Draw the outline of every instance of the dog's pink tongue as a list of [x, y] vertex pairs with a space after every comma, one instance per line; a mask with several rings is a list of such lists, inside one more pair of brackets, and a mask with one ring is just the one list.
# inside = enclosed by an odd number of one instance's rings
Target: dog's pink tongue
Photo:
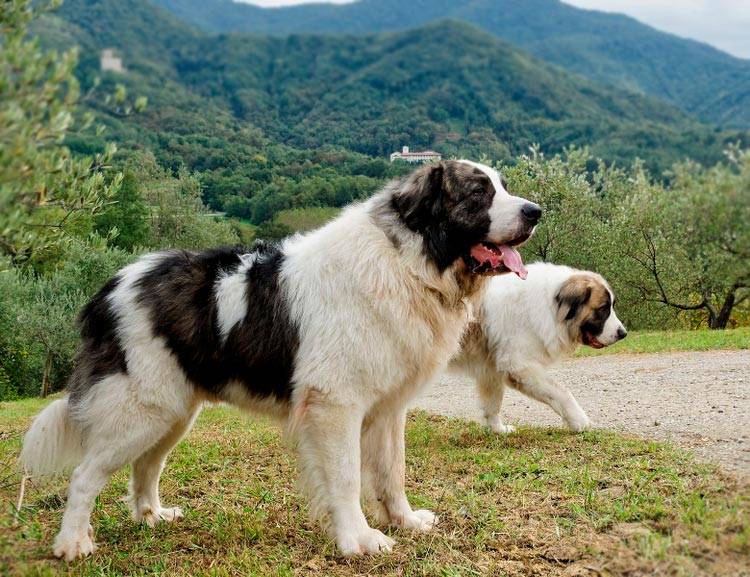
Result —
[[522, 260], [520, 253], [515, 248], [505, 245], [499, 246], [499, 248], [502, 255], [502, 259], [504, 266], [516, 274], [523, 280], [527, 279], [528, 272]]

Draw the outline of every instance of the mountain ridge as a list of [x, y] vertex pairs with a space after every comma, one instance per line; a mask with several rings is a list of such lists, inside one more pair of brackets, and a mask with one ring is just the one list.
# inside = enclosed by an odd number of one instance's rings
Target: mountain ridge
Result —
[[659, 31], [626, 16], [576, 8], [555, 0], [416, 0], [406, 3], [395, 0], [360, 0], [354, 3], [338, 5], [314, 4], [269, 9], [225, 0], [151, 0], [184, 20], [211, 32], [248, 32], [281, 35], [292, 33], [352, 33], [357, 34], [408, 29], [445, 18], [459, 19], [472, 23], [542, 59], [602, 83], [607, 83], [660, 98], [705, 121], [725, 126], [740, 128], [750, 128], [750, 61], [736, 58], [706, 44]]
[[[112, 119], [128, 135], [138, 123], [149, 129], [151, 143], [164, 141], [158, 130], [161, 122], [178, 132], [191, 129], [178, 123], [181, 116], [210, 135], [218, 129], [211, 122], [220, 118], [223, 131], [229, 124], [300, 151], [334, 146], [382, 159], [405, 144], [415, 147], [436, 148], [447, 155], [483, 155], [507, 161], [538, 143], [545, 152], [560, 152], [567, 146], [590, 146], [593, 154], [607, 160], [627, 163], [640, 156], [653, 168], [663, 168], [688, 156], [708, 163], [719, 159], [725, 143], [738, 137], [733, 133], [722, 133], [694, 121], [679, 110], [659, 100], [600, 85], [532, 57], [511, 44], [463, 21], [441, 20], [413, 30], [360, 36], [299, 34], [281, 37], [234, 34], [212, 35], [200, 33], [145, 0], [68, 0], [55, 18], [61, 23], [57, 28], [85, 46], [81, 75], [91, 79], [98, 74], [97, 49], [114, 46], [123, 53], [128, 74], [120, 77], [105, 75], [109, 82], [126, 82], [133, 93], [145, 92], [152, 104], [145, 113], [130, 120]], [[200, 107], [214, 112], [201, 116]]]

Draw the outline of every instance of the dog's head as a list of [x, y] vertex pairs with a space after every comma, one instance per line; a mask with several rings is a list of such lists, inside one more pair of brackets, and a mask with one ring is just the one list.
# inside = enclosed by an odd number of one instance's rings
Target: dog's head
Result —
[[600, 275], [589, 272], [582, 272], [571, 275], [562, 285], [556, 296], [559, 320], [566, 324], [571, 340], [597, 349], [606, 347], [626, 337], [627, 331], [617, 316], [614, 309], [614, 295], [608, 284]]
[[442, 272], [461, 258], [471, 272], [479, 274], [497, 274], [513, 271], [522, 278], [526, 278], [526, 270], [516, 247], [528, 240], [541, 216], [541, 210], [539, 206], [524, 199], [510, 195], [505, 188], [497, 171], [488, 166], [468, 161], [446, 161], [423, 167], [414, 173], [393, 197], [393, 207], [407, 227], [423, 236], [426, 254]]

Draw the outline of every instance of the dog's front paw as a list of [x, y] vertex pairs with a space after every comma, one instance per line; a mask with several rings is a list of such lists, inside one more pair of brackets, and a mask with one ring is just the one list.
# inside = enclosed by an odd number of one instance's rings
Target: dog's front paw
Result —
[[426, 532], [431, 531], [438, 522], [439, 519], [437, 515], [431, 511], [427, 510], [417, 510], [404, 515], [398, 526], [405, 528], [422, 532]]
[[368, 527], [367, 528], [355, 534], [348, 534], [342, 535], [337, 538], [337, 545], [341, 553], [345, 556], [350, 556], [366, 554], [371, 555], [390, 552], [396, 541], [376, 529]]
[[64, 559], [69, 562], [79, 558], [85, 557], [93, 553], [96, 549], [96, 545], [93, 540], [93, 528], [89, 525], [86, 531], [78, 533], [61, 532], [57, 536], [54, 543], [53, 553], [56, 557]]
[[566, 424], [570, 430], [577, 433], [592, 429], [593, 423], [585, 413], [581, 412], [580, 414], [575, 414], [566, 416], [565, 421]]

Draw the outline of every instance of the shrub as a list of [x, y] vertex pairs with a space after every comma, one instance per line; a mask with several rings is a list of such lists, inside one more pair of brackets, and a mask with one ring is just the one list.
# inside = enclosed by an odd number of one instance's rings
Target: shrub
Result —
[[93, 294], [120, 268], [134, 259], [135, 255], [117, 249], [105, 248], [104, 242], [92, 245], [77, 243], [71, 245], [65, 255], [64, 265], [47, 275], [40, 275], [29, 270], [7, 267], [0, 271], [0, 400], [49, 392], [62, 388], [67, 380], [78, 339], [75, 319], [79, 311]]

